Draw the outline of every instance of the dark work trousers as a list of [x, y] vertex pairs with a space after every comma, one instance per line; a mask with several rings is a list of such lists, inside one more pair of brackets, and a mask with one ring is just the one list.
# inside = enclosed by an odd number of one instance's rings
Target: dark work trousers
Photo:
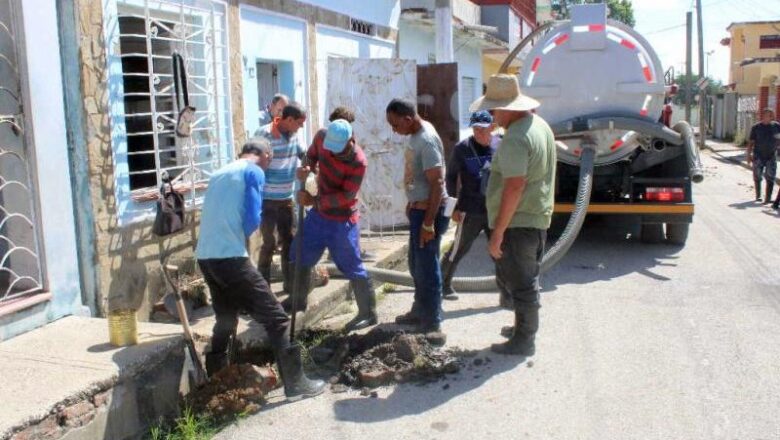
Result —
[[[258, 268], [263, 276], [267, 278], [270, 276], [270, 269], [272, 262], [273, 255], [277, 245], [274, 233], [276, 230], [281, 246], [281, 258], [283, 274], [285, 283], [289, 283], [291, 279], [288, 273], [290, 267], [286, 264], [290, 259], [290, 249], [293, 238], [294, 210], [293, 199], [287, 200], [263, 200], [262, 211], [262, 221], [261, 225], [262, 243], [258, 263]], [[270, 283], [270, 279], [265, 280]]]
[[[451, 247], [446, 253], [442, 259], [441, 264], [443, 280], [443, 291], [445, 294], [452, 291], [451, 287], [451, 283], [460, 261], [470, 250], [474, 242], [481, 232], [484, 231], [489, 241], [491, 234], [491, 229], [489, 228], [488, 217], [486, 213], [465, 213], [463, 221], [461, 225], [460, 238], [458, 244], [458, 248]], [[511, 304], [511, 298], [505, 288], [503, 281], [499, 275], [498, 269], [496, 266], [496, 281], [502, 296], [506, 296]]]
[[273, 349], [283, 349], [289, 346], [289, 329], [290, 319], [262, 276], [247, 257], [235, 258], [198, 260], [199, 266], [209, 288], [216, 320], [211, 341], [211, 353], [226, 354], [230, 337], [234, 333], [238, 320], [238, 313], [244, 309], [254, 320], [265, 328]]
[[546, 240], [546, 230], [531, 228], [508, 228], [505, 232], [501, 249], [503, 255], [497, 262], [497, 270], [513, 300], [515, 309], [526, 310], [538, 309], [540, 305], [539, 296], [540, 285], [539, 281], [541, 264]]
[[408, 254], [408, 261], [409, 269], [414, 281], [415, 294], [412, 310], [424, 325], [430, 325], [439, 324], [442, 319], [442, 277], [440, 263], [440, 246], [442, 234], [446, 231], [449, 223], [449, 218], [443, 215], [443, 208], [440, 209], [434, 221], [435, 237], [420, 248], [420, 240], [421, 229], [424, 221], [425, 211], [420, 209], [409, 209], [410, 231], [410, 238]]

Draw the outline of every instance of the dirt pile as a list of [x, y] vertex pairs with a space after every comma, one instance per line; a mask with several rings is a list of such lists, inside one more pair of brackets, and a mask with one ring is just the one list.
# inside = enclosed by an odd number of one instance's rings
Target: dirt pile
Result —
[[354, 387], [376, 387], [392, 383], [436, 381], [447, 374], [456, 373], [462, 367], [459, 358], [451, 351], [435, 347], [425, 336], [376, 328], [364, 335], [346, 335], [320, 330], [309, 330], [300, 337], [304, 345], [309, 347], [308, 352], [311, 362], [321, 374], [329, 375], [333, 384], [341, 384]]
[[192, 392], [188, 399], [195, 413], [204, 414], [217, 421], [232, 419], [237, 414], [250, 414], [258, 411], [266, 393], [277, 387], [279, 382], [275, 372], [269, 367], [259, 367], [249, 364], [235, 364], [225, 368], [210, 378], [209, 382]]

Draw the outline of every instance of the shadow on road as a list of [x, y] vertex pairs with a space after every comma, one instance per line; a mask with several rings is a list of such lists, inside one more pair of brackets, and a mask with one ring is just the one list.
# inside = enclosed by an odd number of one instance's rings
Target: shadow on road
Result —
[[[647, 244], [639, 241], [639, 223], [636, 218], [624, 217], [589, 216], [578, 237], [571, 249], [561, 262], [542, 276], [543, 291], [548, 292], [556, 290], [558, 286], [569, 284], [585, 284], [596, 281], [604, 281], [634, 273], [659, 281], [670, 281], [669, 277], [660, 273], [655, 269], [675, 266], [681, 247], [667, 244]], [[483, 235], [459, 265], [456, 276], [484, 276], [494, 273], [492, 261], [487, 254], [487, 244]], [[551, 230], [547, 245], [548, 249], [557, 239], [555, 230]], [[494, 295], [496, 292], [473, 292]]]
[[[440, 406], [461, 395], [480, 387], [491, 378], [496, 375], [512, 370], [525, 361], [526, 357], [497, 355], [487, 350], [481, 350], [475, 358], [465, 358], [466, 366], [458, 373], [435, 383], [423, 385], [404, 384], [395, 387], [389, 396], [382, 398], [368, 399], [363, 397], [340, 400], [334, 403], [334, 412], [337, 420], [359, 423], [375, 423], [397, 419], [405, 416], [418, 415]], [[478, 367], [472, 366], [471, 359], [481, 358], [490, 357], [490, 362], [485, 363]], [[517, 371], [518, 380], [522, 380], [522, 370]]]

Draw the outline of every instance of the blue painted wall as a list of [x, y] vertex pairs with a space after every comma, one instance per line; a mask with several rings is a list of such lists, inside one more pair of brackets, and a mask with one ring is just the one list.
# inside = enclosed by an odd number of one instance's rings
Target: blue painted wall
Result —
[[354, 0], [300, 0], [303, 2], [348, 15], [357, 19], [393, 28], [397, 28], [401, 9], [399, 0], [366, 0], [358, 2]]
[[59, 50], [51, 50], [60, 47], [57, 8], [55, 3], [47, 0], [25, 0], [22, 4], [23, 29], [26, 52], [20, 71], [26, 72], [27, 82], [23, 92], [29, 104], [27, 115], [35, 152], [35, 160], [31, 165], [37, 178], [38, 216], [40, 225], [38, 236], [42, 244], [42, 256], [46, 289], [52, 296], [50, 300], [22, 311], [0, 318], [0, 341], [68, 315], [90, 313], [82, 305], [73, 199], [72, 199], [67, 136], [60, 54]]

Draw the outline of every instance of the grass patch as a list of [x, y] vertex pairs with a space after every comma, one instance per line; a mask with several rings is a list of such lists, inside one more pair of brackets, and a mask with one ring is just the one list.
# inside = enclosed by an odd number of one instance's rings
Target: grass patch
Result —
[[160, 425], [150, 428], [149, 438], [152, 440], [207, 440], [213, 438], [220, 428], [211, 418], [201, 415], [195, 414], [190, 407], [186, 407], [180, 417], [174, 420], [171, 426]]

